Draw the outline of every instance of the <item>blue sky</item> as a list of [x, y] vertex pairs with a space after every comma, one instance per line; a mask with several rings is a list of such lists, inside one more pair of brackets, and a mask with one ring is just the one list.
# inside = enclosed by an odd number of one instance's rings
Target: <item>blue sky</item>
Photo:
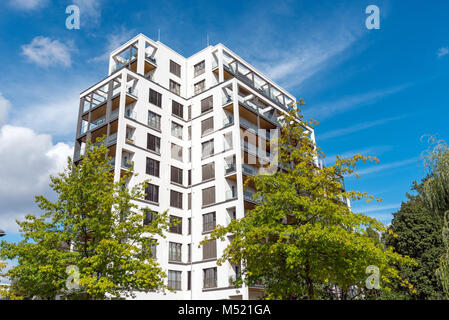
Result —
[[[390, 223], [392, 213], [398, 209], [413, 180], [418, 180], [425, 174], [420, 156], [428, 146], [419, 139], [425, 134], [438, 134], [440, 138], [448, 140], [449, 56], [449, 35], [447, 25], [448, 1], [397, 1], [166, 1], [82, 0], [57, 1], [41, 0], [5, 0], [0, 3], [0, 57], [2, 64], [0, 75], [0, 216], [0, 227], [8, 231], [7, 241], [17, 239], [13, 219], [38, 211], [33, 201], [34, 194], [51, 195], [48, 190], [48, 174], [57, 172], [63, 167], [66, 156], [72, 154], [79, 93], [107, 75], [107, 53], [140, 32], [156, 40], [159, 28], [162, 42], [187, 57], [205, 47], [207, 33], [211, 44], [222, 43], [298, 97], [302, 97], [307, 102], [303, 112], [321, 123], [316, 129], [317, 143], [327, 155], [326, 163], [330, 165], [337, 154], [348, 156], [356, 153], [377, 156], [381, 163], [360, 166], [361, 179], [348, 178], [346, 182], [347, 188], [365, 191], [383, 199], [381, 203], [353, 203], [353, 208], [377, 218], [384, 223]], [[81, 30], [65, 29], [65, 8], [70, 4], [79, 5], [81, 12]], [[368, 30], [365, 26], [365, 8], [372, 3], [380, 8], [380, 30]]]

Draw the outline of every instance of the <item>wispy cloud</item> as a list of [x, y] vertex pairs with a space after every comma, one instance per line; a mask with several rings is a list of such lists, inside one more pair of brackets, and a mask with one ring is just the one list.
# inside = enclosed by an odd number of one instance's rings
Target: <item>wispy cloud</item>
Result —
[[402, 85], [377, 91], [376, 91], [344, 97], [336, 101], [331, 101], [321, 104], [312, 107], [307, 110], [307, 116], [312, 116], [316, 119], [320, 121], [324, 119], [329, 118], [334, 116], [357, 108], [375, 103], [381, 99], [385, 97], [399, 92], [409, 87], [412, 84], [404, 84]]
[[48, 1], [49, 0], [10, 0], [9, 3], [11, 7], [21, 10], [32, 10], [41, 8], [47, 5]]
[[101, 17], [101, 4], [102, 0], [72, 0], [71, 3], [78, 6], [80, 9], [80, 14], [83, 18], [81, 22], [81, 27], [87, 26], [82, 22], [87, 20], [90, 24], [94, 24], [98, 23]]
[[360, 131], [377, 126], [385, 124], [389, 122], [398, 120], [406, 117], [409, 115], [400, 116], [388, 118], [372, 121], [360, 123], [349, 127], [334, 130], [321, 134], [317, 134], [317, 140], [325, 140], [354, 133]]
[[441, 48], [437, 51], [437, 55], [439, 59], [440, 58], [444, 56], [449, 54], [449, 48], [447, 47], [443, 47]]
[[53, 40], [50, 38], [41, 36], [37, 36], [28, 44], [22, 46], [22, 54], [30, 61], [42, 67], [57, 66], [70, 67], [72, 62], [71, 59], [71, 52], [73, 49], [73, 44], [68, 45], [63, 43], [58, 40]]
[[412, 157], [414, 158], [394, 162], [386, 164], [378, 165], [374, 165], [371, 167], [364, 169], [358, 170], [357, 173], [361, 176], [362, 176], [374, 173], [386, 171], [406, 166], [412, 164], [418, 164], [419, 158], [417, 157]]
[[1, 92], [0, 93], [0, 127], [4, 124], [5, 124], [8, 118], [8, 114], [11, 107], [11, 103], [3, 96]]
[[[354, 155], [359, 154], [365, 156], [378, 156], [384, 153], [384, 152], [392, 149], [392, 146], [388, 145], [382, 145], [380, 146], [374, 146], [366, 148], [347, 151], [344, 152], [338, 155], [344, 158], [351, 157]], [[338, 154], [333, 154], [325, 157], [325, 163], [329, 165], [335, 163], [337, 155]]]
[[353, 206], [352, 209], [354, 212], [358, 212], [366, 214], [369, 213], [374, 213], [388, 211], [395, 211], [400, 208], [401, 204], [400, 203], [390, 204], [376, 203], [378, 204], [374, 204], [367, 206]]
[[135, 36], [135, 29], [129, 30], [122, 26], [118, 31], [110, 33], [106, 38], [106, 45], [103, 54], [99, 56], [92, 58], [87, 62], [96, 62], [107, 61], [111, 52], [131, 39], [134, 34]]

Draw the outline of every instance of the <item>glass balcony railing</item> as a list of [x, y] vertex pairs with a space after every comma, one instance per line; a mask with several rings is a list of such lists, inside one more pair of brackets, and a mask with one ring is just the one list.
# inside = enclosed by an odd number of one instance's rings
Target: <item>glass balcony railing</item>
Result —
[[237, 194], [236, 191], [231, 190], [227, 190], [229, 191], [226, 191], [225, 195], [225, 199], [228, 200], [237, 198]]
[[138, 96], [138, 92], [137, 88], [133, 87], [128, 87], [127, 89], [127, 93], [137, 98]]
[[249, 121], [244, 118], [240, 117], [240, 125], [241, 125], [247, 129], [257, 134], [258, 132], [258, 126], [255, 124]]
[[223, 95], [222, 100], [222, 105], [225, 105], [231, 103], [233, 100], [231, 95]]
[[246, 164], [243, 164], [242, 169], [243, 173], [248, 174], [246, 175], [250, 175], [252, 176], [257, 175], [258, 171], [258, 169], [253, 167]]
[[110, 166], [115, 166], [115, 157], [111, 158], [108, 162], [108, 164], [112, 165]]
[[117, 109], [119, 108], [115, 109], [111, 112], [110, 117], [111, 120], [117, 118], [119, 113], [119, 109]]
[[241, 140], [242, 149], [247, 152], [253, 155], [266, 160], [266, 161], [270, 161], [272, 160], [274, 156], [271, 153], [259, 148], [256, 146], [252, 144], [247, 142], [248, 141]]
[[226, 175], [236, 172], [236, 167], [235, 163], [231, 163], [233, 164], [226, 164], [225, 167], [225, 175]]
[[234, 123], [234, 119], [233, 115], [229, 114], [227, 114], [224, 119], [223, 122], [223, 126], [233, 125], [232, 124]]
[[82, 124], [80, 130], [80, 135], [85, 134], [83, 133], [87, 132], [88, 128], [88, 123], [86, 122]]
[[245, 190], [243, 194], [244, 196], [244, 200], [257, 203], [260, 203], [262, 200], [261, 196], [257, 197], [259, 198], [254, 199], [254, 196], [255, 192], [247, 190]]
[[149, 60], [149, 61], [155, 65], [157, 65], [156, 60], [150, 53], [146, 52], [145, 55], [145, 59]]
[[107, 144], [113, 143], [117, 141], [117, 133], [118, 132], [114, 133], [108, 136], [106, 140]]
[[92, 122], [91, 122], [90, 126], [90, 130], [93, 130], [100, 126], [106, 122], [106, 119], [104, 115], [103, 117], [99, 118]]
[[137, 113], [132, 110], [131, 108], [127, 108], [126, 110], [125, 108], [125, 116], [132, 119], [136, 120], [137, 116]]
[[124, 158], [122, 158], [122, 160], [121, 164], [122, 168], [129, 169], [133, 166], [133, 161], [128, 160]]

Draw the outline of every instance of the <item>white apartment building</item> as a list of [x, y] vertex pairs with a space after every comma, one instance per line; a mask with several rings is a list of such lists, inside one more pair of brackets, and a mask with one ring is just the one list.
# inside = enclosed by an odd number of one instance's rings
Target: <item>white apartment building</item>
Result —
[[[109, 76], [81, 93], [75, 147], [74, 162], [78, 161], [85, 150], [87, 138], [94, 142], [100, 136], [107, 135], [105, 142], [113, 159], [115, 180], [133, 164], [138, 176], [131, 179], [130, 185], [149, 179], [150, 184], [146, 191], [146, 197], [139, 202], [139, 206], [157, 212], [168, 210], [173, 219], [180, 219], [181, 223], [171, 229], [166, 238], [160, 238], [153, 252], [168, 276], [168, 284], [177, 292], [164, 294], [158, 293], [138, 294], [137, 299], [256, 299], [263, 292], [260, 286], [236, 288], [232, 280], [240, 276], [240, 267], [229, 263], [218, 266], [216, 261], [230, 240], [213, 242], [199, 248], [199, 244], [217, 224], [226, 225], [234, 218], [241, 218], [256, 204], [252, 197], [252, 190], [243, 188], [244, 179], [258, 172], [265, 162], [273, 158], [267, 143], [279, 125], [279, 121], [295, 98], [222, 44], [207, 47], [187, 59], [160, 42], [140, 34], [109, 54]], [[314, 132], [310, 131], [313, 140]]]

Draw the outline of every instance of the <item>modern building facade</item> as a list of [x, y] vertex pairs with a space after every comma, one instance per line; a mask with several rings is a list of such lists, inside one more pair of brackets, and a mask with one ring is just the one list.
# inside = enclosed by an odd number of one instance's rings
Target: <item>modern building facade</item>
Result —
[[[139, 206], [157, 213], [168, 209], [171, 219], [181, 222], [172, 228], [166, 238], [160, 239], [152, 252], [168, 275], [168, 284], [177, 292], [165, 294], [153, 293], [136, 295], [140, 299], [254, 299], [261, 295], [263, 289], [257, 286], [236, 288], [233, 283], [240, 275], [241, 267], [228, 263], [218, 266], [216, 260], [232, 238], [199, 247], [199, 243], [219, 224], [225, 225], [235, 218], [242, 218], [256, 203], [252, 197], [253, 190], [242, 187], [246, 178], [255, 174], [274, 159], [268, 143], [275, 135], [281, 118], [296, 99], [223, 45], [209, 46], [187, 59], [160, 42], [140, 34], [110, 54], [109, 76], [81, 93], [75, 148], [74, 161], [78, 161], [85, 150], [87, 140], [95, 141], [99, 137], [106, 135], [105, 143], [113, 160], [115, 180], [132, 165], [138, 176], [131, 179], [130, 186], [148, 179], [150, 183]], [[309, 132], [314, 141], [313, 130]]]

